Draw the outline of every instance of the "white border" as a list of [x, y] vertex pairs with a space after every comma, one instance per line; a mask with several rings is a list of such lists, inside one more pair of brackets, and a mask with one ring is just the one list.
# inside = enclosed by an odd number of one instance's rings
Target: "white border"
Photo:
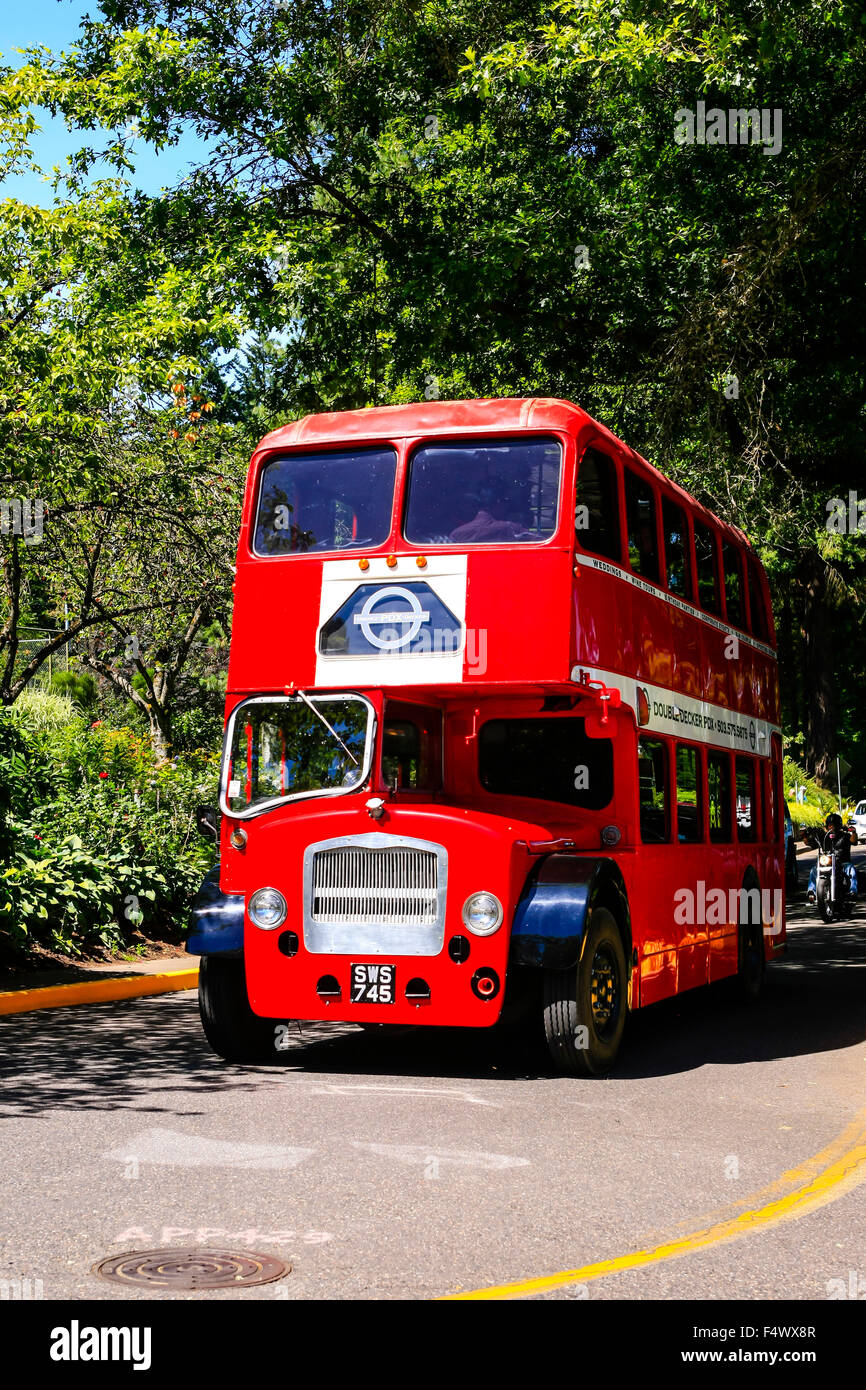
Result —
[[[317, 687], [347, 684], [386, 686], [393, 685], [459, 684], [463, 681], [466, 638], [467, 554], [435, 555], [424, 568], [417, 566], [413, 555], [398, 555], [396, 566], [389, 567], [384, 556], [369, 557], [369, 567], [361, 571], [357, 560], [326, 561], [323, 565], [319, 617], [316, 633], [316, 664], [315, 683]], [[324, 655], [319, 650], [322, 627], [359, 587], [368, 584], [401, 586], [411, 582], [426, 582], [434, 594], [454, 615], [460, 626], [459, 645], [452, 650], [412, 654]]]
[[[580, 684], [582, 675], [619, 690], [623, 701], [634, 712], [639, 733], [655, 733], [760, 757], [771, 757], [771, 735], [782, 732], [778, 726], [720, 705], [681, 694], [672, 690], [617, 673], [575, 665], [571, 674], [572, 680]], [[649, 722], [642, 726], [638, 721], [638, 690], [643, 690], [648, 698], [650, 717]]]

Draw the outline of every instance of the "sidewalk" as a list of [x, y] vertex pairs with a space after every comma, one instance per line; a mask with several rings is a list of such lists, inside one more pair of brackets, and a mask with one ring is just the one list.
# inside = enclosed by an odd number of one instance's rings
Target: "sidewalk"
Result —
[[197, 988], [198, 979], [198, 959], [186, 954], [131, 962], [117, 961], [64, 968], [22, 972], [0, 981], [0, 1015], [86, 1003], [100, 1003], [171, 991]]
[[20, 971], [8, 974], [0, 971], [0, 994], [8, 992], [110, 978], [128, 978], [133, 975], [167, 973], [177, 970], [197, 969], [198, 957], [184, 954], [177, 956], [156, 957], [151, 959], [130, 961], [116, 960], [104, 963], [90, 962], [80, 965]]

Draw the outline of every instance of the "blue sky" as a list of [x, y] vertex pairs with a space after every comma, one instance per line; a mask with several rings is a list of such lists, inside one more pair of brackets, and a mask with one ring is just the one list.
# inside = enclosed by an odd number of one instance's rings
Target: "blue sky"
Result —
[[[6, 66], [17, 66], [25, 60], [13, 49], [42, 45], [58, 51], [68, 48], [75, 40], [82, 17], [98, 17], [98, 4], [90, 0], [0, 0], [0, 60]], [[150, 194], [158, 192], [161, 187], [172, 184], [186, 172], [191, 162], [201, 157], [204, 145], [190, 134], [178, 146], [157, 154], [140, 140], [132, 147], [136, 174], [126, 176], [137, 187]], [[62, 164], [69, 153], [84, 145], [97, 146], [108, 139], [108, 133], [89, 131], [68, 131], [63, 121], [42, 110], [33, 110], [41, 130], [31, 141], [38, 165], [49, 171], [54, 164]], [[23, 201], [48, 205], [54, 200], [50, 185], [36, 175], [23, 175], [8, 179], [0, 187], [0, 197], [14, 197]], [[103, 175], [114, 173], [109, 166], [102, 166]]]

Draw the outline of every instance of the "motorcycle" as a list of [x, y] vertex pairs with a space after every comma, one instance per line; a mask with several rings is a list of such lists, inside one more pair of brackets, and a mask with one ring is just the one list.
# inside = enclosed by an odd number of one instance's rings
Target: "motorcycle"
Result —
[[830, 831], [817, 838], [818, 858], [810, 873], [807, 892], [807, 901], [816, 905], [822, 921], [830, 923], [849, 915], [854, 909], [858, 894], [857, 872], [853, 864], [842, 859], [842, 844], [837, 836]]

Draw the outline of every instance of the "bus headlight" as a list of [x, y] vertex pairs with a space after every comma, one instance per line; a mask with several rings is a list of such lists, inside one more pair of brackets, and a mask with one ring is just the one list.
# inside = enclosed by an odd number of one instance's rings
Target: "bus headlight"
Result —
[[496, 896], [486, 891], [480, 891], [470, 895], [464, 904], [462, 912], [463, 921], [469, 931], [476, 935], [485, 936], [493, 934], [501, 924], [503, 919], [502, 905]]
[[248, 908], [249, 915], [254, 924], [262, 930], [273, 930], [280, 926], [285, 920], [287, 913], [287, 907], [286, 900], [280, 892], [270, 887], [265, 887], [254, 892], [249, 901]]

